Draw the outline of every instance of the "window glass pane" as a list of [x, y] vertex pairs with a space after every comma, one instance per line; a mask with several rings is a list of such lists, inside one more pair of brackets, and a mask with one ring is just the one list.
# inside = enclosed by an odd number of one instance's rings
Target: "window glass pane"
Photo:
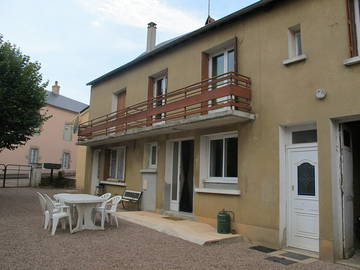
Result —
[[212, 60], [212, 75], [213, 77], [224, 73], [224, 56], [222, 53], [221, 55], [213, 57]]
[[154, 144], [152, 147], [151, 145], [151, 151], [150, 164], [152, 165], [156, 165], [156, 161], [157, 155], [156, 156], [157, 148]]
[[237, 166], [238, 164], [237, 160], [238, 154], [238, 139], [236, 138], [226, 138], [225, 141], [225, 177], [237, 177]]
[[296, 50], [295, 52], [296, 56], [302, 55], [302, 50], [301, 37], [301, 33], [302, 32], [298, 31], [294, 33], [295, 37], [295, 46]]
[[178, 167], [179, 143], [177, 142], [174, 143], [173, 156], [173, 165], [172, 184], [172, 200], [177, 200], [177, 192], [178, 174]]
[[312, 164], [305, 162], [307, 163], [303, 163], [299, 166], [298, 167], [297, 171], [298, 175], [298, 195], [311, 196], [315, 196], [315, 168]]
[[222, 177], [223, 175], [223, 141], [224, 140], [221, 139], [217, 140], [211, 140], [210, 143], [210, 177]]
[[163, 85], [164, 79], [160, 79], [156, 81], [156, 96], [160, 96], [163, 95]]
[[351, 136], [349, 131], [344, 129], [343, 132], [343, 145], [347, 147], [351, 147]]
[[308, 130], [304, 131], [300, 131], [292, 132], [292, 142], [293, 144], [304, 143], [310, 143], [317, 142], [317, 131], [315, 130]]
[[233, 72], [234, 70], [234, 50], [230, 50], [232, 51], [228, 51], [227, 67], [227, 72]]
[[62, 167], [65, 169], [69, 169], [70, 167], [70, 154], [68, 153], [63, 153]]
[[125, 150], [124, 148], [120, 148], [116, 151], [118, 152], [118, 156], [117, 163], [118, 163], [117, 168], [117, 173], [116, 178], [119, 179], [123, 180], [124, 178], [124, 174], [125, 154]]
[[112, 178], [116, 178], [115, 171], [116, 173], [116, 159], [117, 151], [115, 150], [111, 150], [110, 153], [110, 168], [109, 177]]
[[34, 149], [34, 148], [30, 150], [30, 163], [38, 163], [38, 149]]

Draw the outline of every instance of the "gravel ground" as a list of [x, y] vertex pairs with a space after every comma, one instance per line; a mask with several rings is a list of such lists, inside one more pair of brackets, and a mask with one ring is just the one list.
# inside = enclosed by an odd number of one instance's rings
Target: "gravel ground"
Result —
[[353, 269], [343, 266], [318, 262], [303, 264], [298, 263], [290, 266], [285, 266], [264, 260], [266, 254], [248, 249], [252, 244], [241, 242], [225, 243], [202, 247], [137, 225], [120, 220], [118, 229], [114, 226], [108, 226], [105, 231], [84, 231], [71, 235], [68, 231], [64, 231], [59, 227], [55, 236], [51, 237], [49, 233], [41, 228], [42, 217], [38, 200], [34, 192], [39, 191], [50, 193], [64, 192], [64, 190], [43, 190], [27, 188], [11, 189], [0, 189], [0, 269], [53, 269], [67, 269], [71, 270], [84, 269], [101, 269], [105, 270], [114, 269], [345, 269]]

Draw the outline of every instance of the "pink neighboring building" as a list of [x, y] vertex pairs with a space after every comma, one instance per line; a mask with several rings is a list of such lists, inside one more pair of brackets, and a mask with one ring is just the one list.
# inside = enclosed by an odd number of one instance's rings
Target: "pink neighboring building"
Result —
[[47, 91], [47, 98], [46, 105], [42, 110], [47, 112], [48, 115], [52, 115], [52, 117], [44, 123], [41, 133], [33, 137], [24, 145], [12, 151], [8, 150], [3, 150], [0, 154], [0, 164], [20, 164], [24, 165], [34, 163], [53, 163], [62, 164], [62, 169], [68, 173], [75, 172], [76, 168], [77, 134], [73, 132], [73, 122], [76, 116], [82, 111], [88, 107], [88, 105], [63, 96], [59, 94], [60, 87], [56, 81], [54, 86], [52, 86], [52, 91]]

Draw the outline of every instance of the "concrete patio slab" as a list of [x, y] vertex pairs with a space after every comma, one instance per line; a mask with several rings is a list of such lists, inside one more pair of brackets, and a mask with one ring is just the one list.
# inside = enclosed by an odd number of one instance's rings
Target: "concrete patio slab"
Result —
[[243, 240], [242, 236], [238, 234], [218, 234], [215, 229], [211, 226], [207, 224], [194, 221], [186, 220], [177, 220], [167, 219], [166, 216], [150, 212], [138, 211], [136, 212], [117, 212], [117, 215], [119, 218], [129, 222], [135, 223], [166, 234], [183, 239], [184, 240], [201, 245], [211, 244], [210, 243], [226, 241], [230, 239]]

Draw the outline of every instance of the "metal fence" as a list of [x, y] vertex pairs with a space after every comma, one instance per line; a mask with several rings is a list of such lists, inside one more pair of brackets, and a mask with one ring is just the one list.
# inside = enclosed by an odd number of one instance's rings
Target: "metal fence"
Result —
[[33, 170], [31, 165], [9, 164], [0, 164], [0, 179], [2, 183], [0, 187], [4, 188], [11, 187], [30, 187], [31, 185], [32, 170]]

